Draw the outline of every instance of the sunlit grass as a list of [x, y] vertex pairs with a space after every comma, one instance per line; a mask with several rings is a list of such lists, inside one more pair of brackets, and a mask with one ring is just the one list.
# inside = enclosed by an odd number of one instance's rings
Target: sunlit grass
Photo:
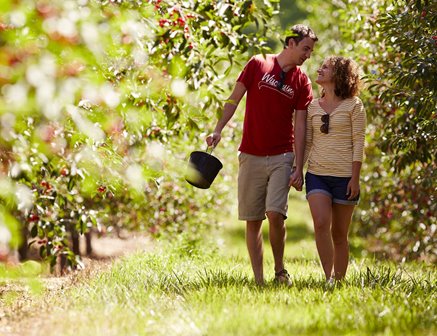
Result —
[[[60, 310], [47, 318], [60, 320], [46, 334], [81, 335], [165, 335], [169, 334], [186, 335], [220, 335], [349, 334], [431, 334], [437, 331], [435, 326], [436, 310], [436, 269], [417, 264], [412, 265], [408, 271], [389, 263], [366, 261], [353, 266], [347, 280], [332, 287], [327, 286], [321, 278], [315, 260], [292, 262], [294, 286], [290, 288], [278, 287], [270, 281], [262, 288], [254, 284], [245, 258], [227, 257], [220, 251], [200, 246], [189, 254], [173, 254], [179, 247], [166, 248], [147, 255], [139, 254], [117, 263], [111, 270], [88, 283], [73, 290], [65, 297], [54, 303]], [[74, 331], [67, 326], [75, 324]]]
[[224, 222], [223, 231], [211, 232], [209, 241], [190, 242], [181, 236], [171, 243], [158, 244], [152, 252], [136, 254], [118, 261], [108, 270], [66, 291], [45, 299], [50, 312], [44, 315], [42, 329], [46, 335], [258, 335], [432, 335], [437, 333], [436, 279], [437, 273], [435, 266], [419, 263], [398, 264], [376, 260], [370, 257], [363, 257], [359, 251], [352, 256], [346, 281], [330, 286], [326, 284], [316, 255], [311, 226], [303, 203], [297, 199], [294, 213], [287, 221], [289, 236], [286, 251], [286, 264], [292, 276], [294, 285], [290, 288], [274, 285], [273, 280], [273, 261], [267, 241], [265, 252], [266, 285], [260, 288], [254, 282], [244, 242], [244, 223], [229, 219]]

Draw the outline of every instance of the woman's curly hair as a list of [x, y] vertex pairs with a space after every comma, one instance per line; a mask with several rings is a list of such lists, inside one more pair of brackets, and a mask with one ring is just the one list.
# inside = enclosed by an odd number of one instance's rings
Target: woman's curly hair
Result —
[[359, 68], [356, 62], [349, 58], [338, 56], [331, 56], [326, 59], [332, 65], [333, 69], [333, 78], [335, 85], [334, 93], [339, 97], [343, 99], [350, 98], [359, 94], [361, 83], [360, 84]]

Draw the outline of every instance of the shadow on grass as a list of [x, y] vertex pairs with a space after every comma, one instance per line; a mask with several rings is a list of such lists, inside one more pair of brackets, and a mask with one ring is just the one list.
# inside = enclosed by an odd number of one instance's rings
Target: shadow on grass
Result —
[[362, 258], [365, 251], [364, 241], [355, 239], [351, 241], [350, 240], [349, 250], [350, 256], [354, 257], [355, 258]]
[[[287, 237], [286, 239], [288, 243], [297, 243], [301, 241], [307, 241], [315, 243], [314, 230], [303, 221], [288, 221], [286, 223]], [[356, 237], [351, 234], [350, 233], [349, 238], [350, 257], [357, 258], [362, 258], [366, 250], [365, 242], [362, 238]], [[245, 237], [246, 225], [243, 221], [237, 226], [229, 227], [225, 229], [225, 234], [235, 242], [241, 242], [244, 246], [245, 242]], [[268, 232], [269, 228], [268, 221], [264, 219], [262, 230], [263, 231], [264, 243], [268, 244]]]
[[288, 223], [286, 224], [287, 234], [287, 241], [298, 242], [296, 241], [305, 240], [309, 240], [313, 239], [313, 232], [308, 226], [305, 222], [293, 222], [292, 224]]
[[[313, 231], [303, 222], [298, 223], [293, 223], [291, 226], [288, 222], [286, 225], [287, 235], [287, 241], [296, 242], [302, 240], [309, 240], [313, 239]], [[246, 226], [243, 223], [237, 227], [230, 228], [226, 229], [226, 234], [233, 237], [233, 238], [238, 239], [245, 240], [245, 231]], [[264, 239], [268, 241], [268, 223], [266, 220], [263, 224], [263, 231]]]
[[270, 281], [266, 281], [265, 285], [259, 286], [254, 282], [252, 278], [235, 269], [216, 269], [206, 268], [195, 273], [161, 272], [158, 282], [148, 284], [154, 287], [158, 287], [161, 291], [183, 294], [208, 288], [246, 288], [257, 291], [298, 290], [312, 290], [329, 291], [352, 288], [386, 289], [397, 290], [407, 293], [413, 293], [418, 292], [430, 295], [435, 292], [435, 285], [432, 273], [416, 276], [395, 267], [390, 267], [382, 265], [372, 265], [355, 272], [351, 271], [345, 280], [332, 283], [327, 283], [321, 275], [316, 275], [310, 272], [297, 275], [291, 275], [293, 285], [289, 287]]

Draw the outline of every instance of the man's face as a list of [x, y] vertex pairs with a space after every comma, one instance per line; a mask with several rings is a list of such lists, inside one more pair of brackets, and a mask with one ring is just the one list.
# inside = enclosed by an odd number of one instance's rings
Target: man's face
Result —
[[290, 51], [293, 58], [294, 63], [299, 66], [303, 64], [308, 58], [310, 58], [312, 52], [315, 44], [315, 41], [308, 37], [306, 37], [302, 40], [301, 40], [297, 45], [295, 41], [291, 39], [291, 45], [289, 45]]

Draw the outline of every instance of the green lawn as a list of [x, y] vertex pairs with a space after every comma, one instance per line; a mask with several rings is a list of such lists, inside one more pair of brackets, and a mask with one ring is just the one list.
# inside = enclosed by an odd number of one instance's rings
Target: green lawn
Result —
[[[288, 239], [286, 250], [286, 263], [295, 283], [290, 289], [272, 284], [273, 271], [266, 274], [268, 284], [261, 288], [254, 285], [244, 241], [244, 223], [231, 220], [216, 234], [211, 233], [209, 242], [187, 243], [182, 236], [171, 244], [158, 243], [153, 252], [137, 254], [117, 261], [110, 270], [49, 298], [40, 298], [51, 311], [43, 312], [43, 323], [39, 325], [42, 335], [287, 335], [437, 335], [437, 305], [436, 284], [437, 274], [435, 266], [416, 263], [397, 265], [392, 263], [377, 261], [362, 255], [358, 243], [354, 244], [353, 255], [346, 281], [331, 288], [325, 285], [316, 255], [306, 204], [300, 201], [292, 201], [290, 208]], [[269, 245], [265, 244], [265, 271], [273, 270], [273, 262]]]

